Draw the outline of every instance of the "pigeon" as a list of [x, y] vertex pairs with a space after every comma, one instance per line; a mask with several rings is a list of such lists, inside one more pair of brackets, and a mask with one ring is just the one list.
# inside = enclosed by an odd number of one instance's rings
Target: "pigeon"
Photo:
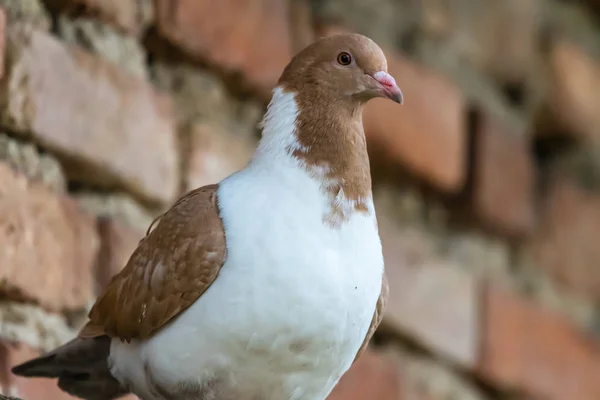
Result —
[[58, 378], [58, 388], [77, 397], [90, 400], [108, 400], [132, 393], [145, 400], [324, 400], [364, 350], [380, 323], [389, 291], [372, 195], [372, 183], [362, 117], [363, 106], [372, 98], [384, 98], [402, 104], [403, 96], [394, 79], [387, 71], [387, 60], [381, 48], [373, 40], [356, 33], [341, 33], [318, 39], [294, 56], [284, 69], [260, 124], [261, 138], [249, 164], [219, 182], [189, 191], [153, 222], [121, 272], [115, 275], [89, 312], [89, 318], [75, 339], [44, 355], [12, 368], [14, 375]]

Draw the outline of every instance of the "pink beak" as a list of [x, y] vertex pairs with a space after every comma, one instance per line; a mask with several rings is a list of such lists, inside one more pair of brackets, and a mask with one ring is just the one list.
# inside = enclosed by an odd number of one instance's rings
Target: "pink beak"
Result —
[[395, 79], [391, 75], [384, 71], [378, 71], [371, 76], [380, 84], [382, 88], [382, 92], [384, 96], [402, 105], [403, 103], [403, 96], [402, 92], [397, 85]]

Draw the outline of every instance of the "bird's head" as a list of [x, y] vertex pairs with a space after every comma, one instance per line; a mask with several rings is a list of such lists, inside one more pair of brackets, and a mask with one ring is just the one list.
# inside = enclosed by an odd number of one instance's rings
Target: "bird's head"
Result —
[[344, 33], [326, 37], [316, 41], [297, 54], [286, 67], [279, 81], [279, 85], [295, 92], [311, 92], [314, 96], [325, 97], [326, 100], [362, 104], [373, 98], [380, 97], [390, 99], [398, 103], [403, 104], [403, 96], [394, 79], [387, 71], [387, 60], [381, 48], [372, 40], [362, 35], [353, 33]]

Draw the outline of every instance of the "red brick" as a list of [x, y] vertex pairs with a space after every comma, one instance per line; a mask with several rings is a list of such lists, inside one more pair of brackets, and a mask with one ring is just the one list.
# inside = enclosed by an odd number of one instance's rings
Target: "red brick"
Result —
[[190, 143], [189, 149], [190, 156], [186, 180], [186, 190], [190, 190], [201, 186], [218, 182], [229, 175], [243, 168], [251, 160], [255, 145], [242, 137], [231, 134], [223, 130], [205, 123], [196, 123], [189, 129]]
[[113, 276], [120, 271], [125, 265], [145, 234], [128, 226], [122, 222], [112, 217], [99, 217], [97, 224], [100, 241], [100, 247], [95, 271], [96, 293], [100, 294], [108, 284]]
[[153, 15], [153, 0], [52, 0], [45, 0], [45, 4], [52, 10], [56, 12], [67, 13], [72, 13], [95, 16], [104, 21], [111, 24], [124, 31], [135, 35], [140, 34], [147, 25], [151, 22]]
[[158, 29], [161, 34], [193, 57], [216, 66], [220, 69], [232, 74], [239, 74], [244, 77], [246, 82], [266, 95], [275, 84], [291, 56], [291, 39], [288, 24], [288, 0], [258, 0], [254, 1], [236, 0], [221, 0], [217, 2], [210, 0], [180, 0], [176, 2], [169, 0], [156, 0], [156, 16]]
[[117, 67], [78, 49], [66, 47], [47, 33], [33, 30], [28, 26], [21, 25], [9, 28], [8, 43], [9, 64], [6, 78], [1, 82], [0, 93], [6, 101], [0, 108], [6, 122], [12, 130], [24, 134], [31, 133], [37, 142], [61, 155], [69, 178], [109, 186], [120, 185], [150, 201], [167, 203], [174, 199], [178, 188], [178, 164], [177, 141], [170, 99], [155, 92], [150, 84], [121, 72]]
[[384, 316], [384, 321], [388, 327], [411, 337], [416, 341], [466, 367], [471, 367], [476, 363], [479, 319], [478, 306], [478, 283], [474, 277], [461, 270], [458, 266], [440, 260], [406, 256], [415, 249], [403, 245], [407, 240], [406, 236], [382, 223], [380, 229], [390, 291], [389, 297]]
[[487, 115], [483, 115], [478, 123], [475, 142], [475, 158], [473, 168], [474, 179], [473, 186], [473, 203], [475, 211], [480, 218], [496, 230], [509, 235], [522, 235], [530, 232], [533, 227], [534, 217], [534, 166], [529, 147], [529, 140], [524, 132], [515, 132], [510, 130], [499, 121]]
[[77, 308], [85, 306], [92, 294], [92, 268], [97, 254], [98, 242], [93, 219], [79, 209], [75, 202], [64, 196], [54, 194], [39, 183], [28, 183], [25, 177], [17, 174], [6, 164], [0, 162], [0, 249], [0, 292], [8, 293], [9, 297], [29, 299], [38, 301], [49, 309]]
[[388, 51], [388, 70], [396, 79], [404, 95], [404, 102], [402, 106], [385, 99], [374, 99], [367, 104], [363, 115], [366, 135], [370, 142], [375, 144], [389, 157], [404, 165], [436, 187], [449, 192], [458, 191], [464, 183], [466, 168], [466, 153], [465, 100], [458, 88], [437, 73]]
[[485, 317], [481, 358], [479, 362], [479, 370], [483, 377], [496, 386], [519, 389], [536, 398], [551, 400], [575, 399], [582, 400], [591, 400], [600, 398], [600, 354], [598, 344], [586, 337], [567, 322], [563, 317], [553, 314], [537, 305], [520, 297], [516, 294], [497, 287], [488, 287], [484, 294], [483, 309]]
[[40, 355], [39, 351], [33, 349], [24, 344], [9, 343], [0, 341], [0, 394], [16, 396], [24, 400], [73, 400], [78, 399], [65, 393], [58, 388], [56, 379], [38, 378], [28, 378], [16, 376], [10, 372], [10, 368], [15, 365]]
[[464, 183], [466, 168], [466, 153], [465, 100], [458, 88], [440, 75], [394, 53], [387, 51], [388, 70], [396, 79], [404, 95], [404, 105], [399, 105], [384, 99], [374, 99], [367, 104], [364, 111], [364, 123], [367, 136], [370, 142], [374, 143], [392, 158], [404, 165], [436, 187], [449, 192], [458, 191]]
[[558, 123], [567, 133], [586, 140], [600, 140], [600, 64], [584, 53], [583, 50], [565, 40], [558, 40], [553, 45], [549, 57], [550, 75], [548, 80], [550, 87], [546, 97], [551, 118], [547, 123], [551, 131], [556, 129], [554, 125]]
[[598, 264], [600, 257], [600, 247], [597, 240], [600, 235], [600, 192], [584, 188], [570, 174], [562, 173], [555, 176], [541, 208], [540, 221], [529, 244], [534, 264], [548, 273], [557, 281], [583, 296], [589, 296], [600, 301], [600, 270]]
[[[451, 192], [457, 191], [464, 185], [466, 169], [466, 130], [465, 121], [466, 100], [458, 88], [438, 73], [403, 57], [394, 51], [384, 49], [388, 62], [388, 72], [394, 76], [404, 95], [404, 106], [385, 99], [375, 99], [370, 101], [364, 109], [363, 120], [367, 137], [370, 143], [380, 150], [382, 155], [403, 165], [439, 189]], [[341, 31], [337, 28], [326, 28], [321, 32], [325, 35]]]
[[327, 400], [398, 400], [402, 399], [399, 369], [392, 361], [385, 358], [385, 356], [376, 354], [370, 351], [366, 351], [345, 374], [329, 396]]
[[459, 266], [442, 263], [424, 265], [413, 267], [391, 265], [386, 262], [388, 276], [390, 284], [390, 297], [385, 313], [385, 322], [404, 334], [412, 337], [432, 350], [445, 356], [462, 365], [469, 367], [475, 363], [477, 346], [478, 332], [477, 283], [473, 277], [461, 271]]

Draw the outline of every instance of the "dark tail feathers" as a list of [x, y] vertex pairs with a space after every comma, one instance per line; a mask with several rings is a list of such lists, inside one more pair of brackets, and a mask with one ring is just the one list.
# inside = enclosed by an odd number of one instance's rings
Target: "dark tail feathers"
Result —
[[88, 400], [111, 400], [122, 396], [128, 393], [110, 373], [108, 365], [108, 357], [110, 349], [110, 338], [106, 336], [87, 339], [77, 338], [71, 341], [47, 354], [13, 367], [12, 372], [16, 375], [27, 377], [37, 377], [58, 378], [58, 385], [60, 389], [74, 396]]

